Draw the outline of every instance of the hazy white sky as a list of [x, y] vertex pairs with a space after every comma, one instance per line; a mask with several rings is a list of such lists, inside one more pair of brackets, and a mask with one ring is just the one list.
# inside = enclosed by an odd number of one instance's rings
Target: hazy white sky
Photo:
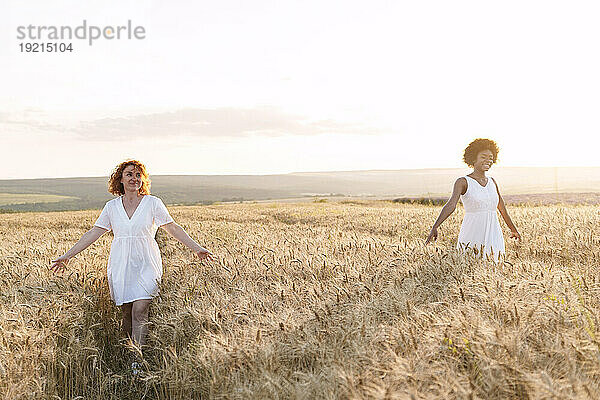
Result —
[[[131, 156], [146, 162], [151, 174], [245, 174], [302, 171], [460, 167], [463, 148], [475, 137], [493, 137], [501, 147], [499, 163], [505, 166], [598, 166], [600, 96], [599, 3], [591, 1], [320, 1], [104, 1], [100, 2], [3, 0], [0, 6], [0, 179], [107, 175], [115, 164]], [[75, 49], [70, 53], [20, 53], [17, 26], [80, 26], [85, 18], [89, 26], [142, 25], [147, 33], [144, 40], [98, 40], [90, 47], [85, 40], [64, 40]]]

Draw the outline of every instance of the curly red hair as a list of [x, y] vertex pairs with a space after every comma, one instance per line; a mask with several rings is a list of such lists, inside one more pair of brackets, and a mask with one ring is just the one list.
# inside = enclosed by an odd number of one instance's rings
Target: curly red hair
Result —
[[137, 160], [130, 159], [118, 164], [113, 171], [109, 179], [108, 186], [108, 192], [116, 196], [125, 194], [124, 188], [121, 182], [123, 171], [127, 166], [132, 165], [141, 171], [142, 185], [138, 192], [139, 194], [148, 195], [150, 194], [151, 181], [149, 177], [148, 173], [144, 164]]

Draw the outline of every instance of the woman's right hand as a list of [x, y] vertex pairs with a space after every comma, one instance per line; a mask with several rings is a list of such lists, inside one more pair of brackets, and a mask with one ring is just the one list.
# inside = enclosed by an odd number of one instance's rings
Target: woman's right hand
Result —
[[429, 235], [426, 240], [425, 244], [427, 245], [429, 243], [433, 240], [434, 241], [436, 240], [438, 235], [437, 228], [432, 228]]
[[214, 255], [208, 250], [200, 246], [198, 246], [194, 251], [195, 254], [202, 260], [206, 259], [210, 261], [214, 261]]
[[64, 272], [66, 268], [65, 268], [68, 263], [70, 259], [70, 258], [63, 255], [54, 260], [52, 260], [53, 265], [49, 268], [55, 273], [60, 272]]

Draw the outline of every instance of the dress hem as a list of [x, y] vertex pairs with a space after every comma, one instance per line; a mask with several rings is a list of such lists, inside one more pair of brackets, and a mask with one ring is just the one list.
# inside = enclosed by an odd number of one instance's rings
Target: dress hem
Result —
[[143, 299], [150, 300], [154, 299], [154, 297], [150, 297], [146, 296], [147, 297], [140, 297], [126, 301], [124, 301], [120, 303], [117, 303], [115, 300], [115, 304], [118, 306], [120, 306], [127, 303], [131, 303], [137, 300], [141, 300]]

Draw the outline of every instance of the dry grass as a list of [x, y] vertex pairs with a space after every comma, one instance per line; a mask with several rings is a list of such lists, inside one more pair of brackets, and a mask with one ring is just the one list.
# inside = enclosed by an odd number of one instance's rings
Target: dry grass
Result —
[[451, 215], [436, 246], [424, 247], [422, 243], [440, 207], [372, 202], [358, 203], [253, 204], [171, 208], [172, 215], [190, 234], [217, 254], [219, 262], [201, 266], [186, 248], [162, 233], [159, 237], [165, 268], [161, 296], [152, 306], [146, 377], [134, 381], [128, 371], [128, 349], [120, 340], [119, 311], [110, 300], [105, 275], [110, 239], [108, 234], [70, 263], [70, 274], [57, 278], [48, 273], [49, 260], [67, 250], [92, 224], [99, 211], [0, 215], [0, 392], [6, 398], [98, 399], [283, 398], [345, 398], [416, 399], [600, 398], [600, 358], [598, 330], [600, 279], [600, 217], [597, 206], [514, 207], [510, 211], [526, 241], [520, 246], [507, 242], [508, 262], [499, 266], [457, 255], [453, 249], [462, 212]]

